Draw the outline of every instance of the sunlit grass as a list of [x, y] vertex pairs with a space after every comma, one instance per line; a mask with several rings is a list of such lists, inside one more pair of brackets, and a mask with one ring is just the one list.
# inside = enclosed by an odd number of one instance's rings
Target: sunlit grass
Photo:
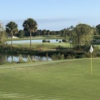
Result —
[[91, 77], [90, 70], [90, 59], [68, 60], [55, 61], [45, 62], [28, 63], [28, 64], [25, 63], [21, 64], [3, 65], [0, 66], [0, 100], [99, 100], [100, 98], [100, 74], [100, 60], [99, 58], [97, 59], [93, 59], [93, 74]]
[[[73, 47], [68, 43], [32, 43], [32, 47], [35, 51], [35, 49], [38, 50], [43, 49], [41, 50], [53, 49], [62, 48], [66, 48]], [[23, 47], [27, 48], [31, 48], [30, 47], [29, 43], [25, 43], [24, 45], [22, 44], [13, 44], [14, 47], [25, 48]], [[9, 43], [9, 45], [10, 45], [10, 44]]]

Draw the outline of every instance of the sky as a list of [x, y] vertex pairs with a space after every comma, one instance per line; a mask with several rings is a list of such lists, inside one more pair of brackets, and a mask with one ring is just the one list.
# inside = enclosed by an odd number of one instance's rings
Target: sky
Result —
[[59, 30], [72, 26], [72, 25], [75, 26], [80, 23], [90, 24], [88, 25], [93, 26], [95, 26], [99, 24], [100, 24], [100, 12], [99, 14], [100, 6], [100, 0], [0, 0], [0, 23], [3, 23], [4, 27], [8, 22], [13, 21], [14, 21], [18, 24], [18, 28], [21, 29], [23, 29], [22, 25], [25, 19], [26, 20], [28, 18], [32, 18], [36, 21], [38, 25], [38, 29], [56, 30]]

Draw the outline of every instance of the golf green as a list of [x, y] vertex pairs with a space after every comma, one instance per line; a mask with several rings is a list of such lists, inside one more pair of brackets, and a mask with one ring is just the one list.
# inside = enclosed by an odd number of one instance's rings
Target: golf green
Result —
[[56, 61], [42, 62], [30, 63], [16, 64], [4, 65], [0, 65], [0, 100], [100, 100], [100, 60], [99, 58], [95, 58], [94, 60], [93, 58], [93, 71], [91, 76], [91, 63], [90, 59], [82, 59], [66, 60]]

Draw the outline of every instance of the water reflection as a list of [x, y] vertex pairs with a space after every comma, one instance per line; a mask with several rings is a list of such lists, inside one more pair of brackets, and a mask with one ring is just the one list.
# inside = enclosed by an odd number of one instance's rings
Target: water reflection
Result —
[[19, 62], [20, 57], [22, 57], [23, 61], [26, 62], [30, 59], [33, 61], [49, 61], [53, 60], [49, 57], [42, 56], [30, 55], [4, 55], [0, 54], [0, 64], [7, 62]]

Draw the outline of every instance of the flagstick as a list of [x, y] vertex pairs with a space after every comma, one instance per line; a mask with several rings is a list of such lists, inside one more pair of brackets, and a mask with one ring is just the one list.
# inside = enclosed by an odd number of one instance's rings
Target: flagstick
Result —
[[92, 52], [91, 55], [91, 77], [92, 75], [92, 68], [93, 70], [92, 63]]

